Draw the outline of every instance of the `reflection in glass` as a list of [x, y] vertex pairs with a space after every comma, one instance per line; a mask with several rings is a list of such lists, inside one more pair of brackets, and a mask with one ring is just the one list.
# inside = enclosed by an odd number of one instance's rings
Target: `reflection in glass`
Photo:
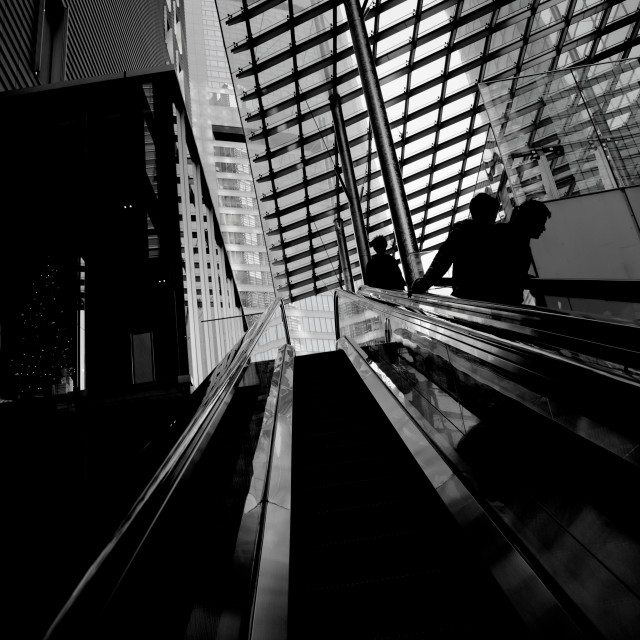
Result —
[[637, 58], [533, 75], [521, 76], [517, 80], [484, 82], [479, 85], [498, 148], [501, 163], [505, 166], [516, 203], [532, 198], [549, 200], [631, 186], [640, 184], [638, 165], [640, 130], [638, 80], [640, 76], [640, 63]]

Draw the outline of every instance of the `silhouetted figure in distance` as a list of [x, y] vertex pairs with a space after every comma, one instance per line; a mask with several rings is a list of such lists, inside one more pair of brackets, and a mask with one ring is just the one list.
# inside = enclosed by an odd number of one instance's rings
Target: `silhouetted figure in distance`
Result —
[[408, 294], [424, 293], [445, 276], [448, 270], [452, 267], [452, 293], [455, 297], [479, 300], [487, 300], [491, 297], [493, 262], [493, 230], [500, 205], [499, 201], [491, 195], [481, 192], [474, 196], [469, 205], [471, 218], [454, 224], [447, 238], [438, 251], [425, 275], [414, 282]]
[[495, 236], [494, 243], [496, 264], [493, 277], [493, 292], [489, 300], [496, 302], [513, 305], [522, 304], [524, 297], [524, 290], [529, 289], [534, 276], [530, 275], [529, 271], [533, 261], [530, 244], [530, 240], [539, 238], [545, 230], [547, 220], [551, 217], [551, 212], [543, 202], [535, 200], [527, 200], [513, 211], [510, 222], [495, 224]]
[[365, 285], [382, 289], [403, 290], [406, 284], [401, 271], [394, 257], [386, 253], [387, 241], [382, 235], [374, 237], [370, 244], [376, 253], [370, 259], [366, 267], [364, 280]]

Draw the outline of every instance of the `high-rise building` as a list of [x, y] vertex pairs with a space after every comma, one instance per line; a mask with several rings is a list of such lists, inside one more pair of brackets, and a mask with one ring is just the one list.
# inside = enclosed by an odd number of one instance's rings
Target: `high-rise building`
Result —
[[[4, 2], [0, 14], [5, 31], [0, 59], [0, 101], [10, 126], [5, 141], [3, 176], [15, 186], [4, 203], [18, 214], [2, 217], [2, 295], [16, 303], [2, 308], [2, 395], [60, 393], [63, 368], [77, 390], [121, 390], [131, 385], [188, 380], [195, 387], [243, 334], [246, 323], [187, 115], [188, 79], [183, 2], [150, 0], [131, 5], [121, 1], [113, 11], [85, 0]], [[40, 337], [45, 341], [41, 355], [28, 349]], [[60, 331], [43, 333], [50, 322], [58, 322]], [[24, 237], [28, 251], [14, 241]], [[62, 292], [54, 300], [51, 285]], [[17, 274], [12, 265], [24, 264]]]
[[190, 98], [193, 129], [200, 152], [207, 181], [210, 186], [224, 241], [227, 247], [242, 305], [246, 315], [255, 318], [276, 298], [249, 159], [249, 150], [237, 107], [236, 96], [228, 64], [215, 0], [184, 0], [190, 71]]
[[[233, 79], [219, 17], [238, 9], [237, 3], [211, 0], [185, 0], [188, 49], [192, 123], [207, 179], [212, 191], [224, 240], [228, 250], [244, 311], [250, 323], [276, 296], [288, 298], [286, 290], [278, 291], [281, 281], [273, 276], [273, 264], [277, 265], [280, 257], [278, 243], [273, 244], [277, 230], [264, 229], [263, 216], [270, 203], [267, 189], [258, 180], [252, 158], [264, 152], [264, 142], [246, 138], [255, 130], [242, 121], [241, 116], [246, 116], [246, 108], [242, 108], [242, 97], [251, 87], [242, 80]], [[317, 297], [311, 296], [301, 305], [293, 303], [288, 317], [291, 338], [299, 354], [332, 349], [334, 328], [332, 293]], [[337, 250], [334, 245], [329, 250], [328, 272], [333, 276], [337, 265]], [[274, 7], [267, 21], [276, 21], [286, 13], [282, 8]], [[297, 236], [308, 234], [309, 230], [303, 224], [296, 232]], [[294, 138], [287, 132], [278, 142], [287, 143]], [[325, 162], [327, 170], [331, 170], [335, 159], [331, 158]], [[320, 282], [317, 293], [325, 289]], [[320, 141], [315, 144], [318, 149], [323, 145]]]

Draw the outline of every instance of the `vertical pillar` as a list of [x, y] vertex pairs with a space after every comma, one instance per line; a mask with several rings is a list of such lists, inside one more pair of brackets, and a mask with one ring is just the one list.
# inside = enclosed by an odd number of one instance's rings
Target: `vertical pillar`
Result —
[[[355, 290], [354, 284], [345, 236], [343, 222], [338, 215], [334, 220], [334, 224], [336, 232], [339, 254], [340, 265], [345, 285], [347, 291], [354, 292]], [[362, 274], [363, 282], [364, 280], [364, 270]]]
[[358, 192], [351, 154], [339, 97], [337, 93], [333, 92], [330, 97], [330, 102], [333, 118], [336, 143], [340, 154], [344, 186], [349, 204], [363, 282], [367, 264], [370, 258], [369, 244], [365, 228], [363, 215]]
[[358, 0], [344, 0], [349, 26], [363, 90], [375, 142], [401, 261], [408, 287], [419, 277], [423, 276], [423, 270], [398, 160], [395, 150], [379, 83], [367, 36], [365, 24], [361, 12]]
[[558, 199], [560, 197], [550, 165], [546, 157], [544, 149], [537, 150], [538, 156], [538, 167], [541, 173], [541, 177], [546, 194], [551, 199]]

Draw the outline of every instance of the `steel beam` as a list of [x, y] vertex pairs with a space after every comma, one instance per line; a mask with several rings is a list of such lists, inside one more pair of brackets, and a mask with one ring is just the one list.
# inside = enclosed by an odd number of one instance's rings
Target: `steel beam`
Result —
[[369, 45], [365, 24], [357, 0], [345, 0], [344, 4], [347, 11], [355, 56], [357, 61], [367, 108], [379, 158], [393, 226], [395, 231], [396, 241], [408, 287], [418, 278], [424, 274], [410, 213], [399, 164], [388, 121], [381, 89], [379, 85], [375, 66]]
[[353, 163], [339, 96], [335, 91], [330, 95], [330, 102], [333, 118], [335, 137], [341, 159], [342, 173], [344, 180], [344, 188], [349, 204], [361, 271], [364, 273], [370, 257], [369, 245], [364, 222], [362, 210], [358, 193], [358, 186], [353, 167]]
[[345, 287], [347, 291], [354, 292], [355, 290], [353, 278], [345, 236], [343, 222], [341, 218], [338, 215], [334, 220], [334, 227], [335, 227], [338, 244], [340, 266]]

